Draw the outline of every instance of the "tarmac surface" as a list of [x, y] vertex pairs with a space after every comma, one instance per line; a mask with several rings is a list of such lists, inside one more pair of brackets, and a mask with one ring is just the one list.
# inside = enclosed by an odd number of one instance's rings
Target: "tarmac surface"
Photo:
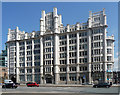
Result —
[[16, 89], [2, 89], [2, 95], [120, 95], [120, 94], [118, 94], [120, 91], [120, 87], [117, 85], [113, 85], [113, 87], [107, 88], [93, 88], [92, 85], [56, 85], [50, 84], [48, 85], [40, 85], [40, 87], [28, 87], [25, 85], [21, 85]]

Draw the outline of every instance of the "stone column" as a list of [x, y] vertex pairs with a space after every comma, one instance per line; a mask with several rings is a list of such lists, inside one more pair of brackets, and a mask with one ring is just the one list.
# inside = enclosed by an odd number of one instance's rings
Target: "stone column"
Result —
[[32, 79], [33, 83], [35, 80], [34, 79], [34, 73], [35, 75], [34, 71], [34, 67], [35, 69], [34, 64], [34, 40], [32, 38]]
[[[43, 41], [44, 27], [44, 19], [42, 17], [40, 20], [40, 36], [41, 34], [40, 41], [40, 84], [44, 84], [45, 82], [43, 71], [44, 70], [43, 65], [43, 61], [44, 63], [43, 58]], [[44, 16], [43, 15], [43, 17], [44, 17]]]
[[27, 67], [26, 69], [27, 65], [26, 59], [27, 61], [26, 52], [27, 49], [26, 44], [26, 39], [24, 43], [25, 43], [25, 84], [27, 81]]
[[46, 11], [42, 10], [42, 14], [43, 24], [43, 31], [45, 31], [45, 12]]
[[88, 62], [88, 67], [87, 65], [88, 69], [88, 78], [90, 85], [91, 83], [91, 29], [89, 28], [87, 35], [88, 35], [87, 38], [88, 36], [87, 41], [88, 39], [87, 48], [88, 46], [87, 50], [88, 54], [87, 56]]
[[54, 39], [54, 67], [55, 65], [54, 70], [55, 78], [54, 76], [55, 81], [55, 84], [58, 84], [59, 80], [59, 66], [58, 68], [59, 62], [59, 37], [58, 33], [60, 32], [58, 29], [58, 20], [57, 9], [55, 6], [53, 10], [54, 24], [54, 34], [55, 32]]
[[54, 66], [55, 66], [54, 70], [55, 74], [55, 84], [58, 84], [59, 80], [59, 66], [58, 68], [59, 62], [59, 37], [56, 33], [55, 35], [54, 42]]
[[9, 43], [7, 43], [7, 60], [8, 72], [8, 80], [9, 78], [10, 73], [9, 69], [10, 71], [10, 67], [9, 58], [10, 58], [9, 54], [10, 50], [9, 51], [10, 47]]
[[19, 79], [19, 42], [17, 40], [16, 45], [16, 77], [18, 84], [20, 80]]
[[68, 84], [70, 80], [69, 79], [69, 34], [67, 34], [67, 71], [66, 80], [67, 78], [66, 83]]
[[44, 78], [43, 71], [43, 37], [41, 35], [40, 40], [40, 84], [43, 84], [44, 83], [43, 76]]
[[[79, 84], [79, 31], [77, 34], [77, 84]], [[79, 30], [79, 28], [76, 29]]]

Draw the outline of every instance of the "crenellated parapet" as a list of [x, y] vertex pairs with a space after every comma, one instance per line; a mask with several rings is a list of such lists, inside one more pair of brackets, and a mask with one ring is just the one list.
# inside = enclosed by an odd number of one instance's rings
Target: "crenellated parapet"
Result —
[[75, 25], [71, 25], [67, 24], [65, 27], [62, 23], [62, 15], [58, 14], [57, 9], [56, 7], [53, 8], [53, 12], [50, 12], [46, 14], [44, 10], [41, 12], [40, 25], [40, 31], [35, 32], [34, 30], [32, 33], [27, 33], [27, 32], [25, 33], [24, 31], [20, 31], [18, 27], [17, 26], [15, 30], [8, 29], [8, 41], [15, 40], [20, 40], [33, 38], [48, 34], [60, 33], [71, 32], [82, 30], [86, 30], [90, 28], [99, 27], [107, 27], [107, 23], [105, 11], [104, 7], [103, 10], [98, 12], [92, 13], [92, 11], [89, 11], [89, 14], [88, 21], [84, 23], [77, 22]]

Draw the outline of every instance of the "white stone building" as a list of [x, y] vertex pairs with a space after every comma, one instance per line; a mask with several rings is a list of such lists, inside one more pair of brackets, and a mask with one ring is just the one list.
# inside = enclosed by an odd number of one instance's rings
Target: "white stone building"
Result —
[[58, 84], [68, 84], [73, 83], [75, 84], [90, 83], [97, 80], [98, 81], [103, 81], [107, 82], [108, 81], [112, 81], [113, 73], [112, 73], [114, 61], [114, 36], [107, 36], [107, 23], [106, 18], [105, 9], [99, 12], [93, 13], [90, 10], [88, 21], [85, 23], [76, 23], [75, 25], [71, 25], [67, 24], [67, 26], [63, 26], [62, 21], [62, 16], [58, 14], [57, 13], [57, 8], [54, 8], [53, 11], [46, 14], [45, 11], [42, 11], [42, 16], [40, 20], [40, 31], [34, 31], [31, 33], [25, 33], [24, 31], [20, 31], [18, 27], [17, 26], [15, 30], [8, 29], [7, 51], [8, 55], [9, 78], [10, 78], [14, 75], [16, 76], [16, 80], [21, 83], [25, 83], [29, 81], [34, 81], [38, 83], [45, 84], [49, 83]]

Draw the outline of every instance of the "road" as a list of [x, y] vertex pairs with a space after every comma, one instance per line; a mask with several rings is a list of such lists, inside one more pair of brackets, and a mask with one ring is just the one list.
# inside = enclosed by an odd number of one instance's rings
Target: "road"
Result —
[[[63, 94], [68, 95], [118, 95], [118, 91], [119, 89], [118, 87], [104, 88], [100, 88], [84, 87], [19, 87], [16, 89], [2, 89], [2, 93], [5, 93], [1, 95], [33, 95], [32, 93], [34, 93], [34, 95], [39, 95], [39, 94], [42, 95], [65, 95]], [[22, 93], [24, 94], [19, 94]]]

